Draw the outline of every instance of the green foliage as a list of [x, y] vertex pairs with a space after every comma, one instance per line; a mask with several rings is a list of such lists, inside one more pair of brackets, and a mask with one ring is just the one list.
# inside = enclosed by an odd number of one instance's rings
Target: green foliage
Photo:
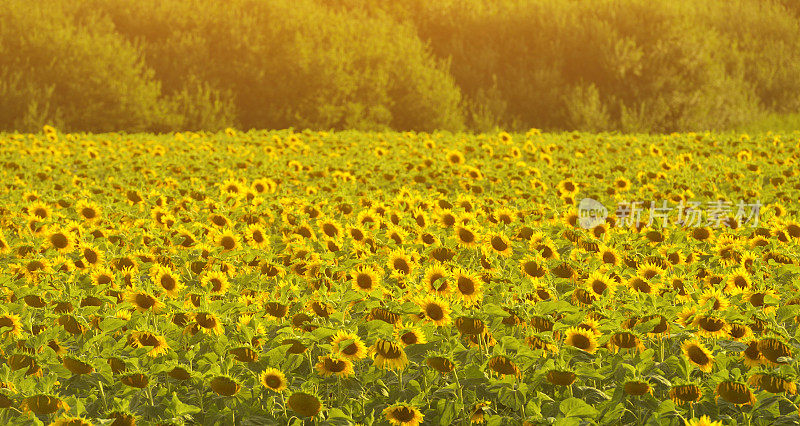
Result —
[[616, 0], [462, 0], [458, 1], [386, 0], [232, 0], [227, 2], [160, 0], [45, 0], [30, 7], [21, 0], [11, 0], [0, 7], [0, 128], [28, 130], [49, 122], [70, 130], [217, 130], [225, 127], [269, 128], [461, 130], [522, 129], [526, 128], [663, 132], [753, 127], [767, 116], [789, 115], [800, 110], [800, 8], [795, 0], [674, 1]]
[[91, 7], [103, 9], [127, 40], [140, 42], [150, 65], [168, 93], [194, 90], [186, 87], [187, 75], [195, 76], [212, 97], [225, 99], [234, 105], [238, 125], [245, 128], [262, 127], [278, 128], [295, 127], [376, 129], [390, 127], [423, 129], [460, 128], [459, 92], [442, 62], [432, 57], [410, 26], [393, 21], [390, 17], [338, 12], [309, 1], [261, 1], [239, 0], [223, 3], [207, 0], [179, 2], [113, 0], [99, 2]]
[[41, 128], [42, 123], [53, 123], [68, 129], [107, 131], [119, 129], [138, 130], [171, 125], [174, 119], [161, 102], [159, 85], [142, 61], [140, 53], [135, 47], [117, 35], [108, 21], [95, 15], [82, 15], [80, 23], [66, 2], [50, 0], [32, 3], [20, 0], [9, 0], [0, 9], [0, 77], [0, 128], [15, 129]]

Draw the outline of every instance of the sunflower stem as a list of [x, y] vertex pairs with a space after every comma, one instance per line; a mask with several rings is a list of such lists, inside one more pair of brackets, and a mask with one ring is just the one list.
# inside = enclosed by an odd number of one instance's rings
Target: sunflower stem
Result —
[[462, 387], [459, 380], [455, 369], [454, 368], [452, 372], [456, 382], [458, 391], [459, 401], [463, 406], [464, 403], [462, 389]]
[[340, 408], [342, 404], [342, 388], [341, 379], [342, 378], [337, 375], [337, 398], [336, 402], [337, 404], [337, 408]]
[[101, 379], [98, 379], [98, 383], [99, 389], [101, 396], [103, 404], [104, 409], [107, 411], [108, 409], [108, 407], [104, 390], [102, 383], [100, 380]]
[[152, 396], [152, 385], [148, 385], [147, 390], [147, 394], [149, 402], [151, 407], [155, 407]]
[[398, 369], [397, 371], [399, 384], [399, 389], [402, 396], [403, 390], [404, 392], [403, 385], [403, 376], [402, 369]]

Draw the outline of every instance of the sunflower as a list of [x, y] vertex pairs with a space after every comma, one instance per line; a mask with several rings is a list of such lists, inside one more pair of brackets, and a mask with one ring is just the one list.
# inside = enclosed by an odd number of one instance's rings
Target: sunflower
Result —
[[41, 368], [34, 357], [25, 353], [14, 353], [6, 357], [6, 364], [13, 370], [19, 370], [25, 368], [25, 376], [42, 377], [43, 373]]
[[232, 396], [238, 393], [242, 386], [234, 379], [230, 377], [224, 376], [216, 376], [211, 380], [209, 385], [214, 392], [221, 396]]
[[401, 321], [401, 316], [398, 314], [390, 311], [381, 307], [377, 307], [372, 309], [366, 317], [366, 321], [370, 321], [377, 320], [383, 321], [389, 324], [395, 325]]
[[741, 342], [747, 340], [751, 339], [753, 337], [753, 333], [752, 329], [748, 326], [743, 324], [735, 323], [731, 323], [729, 330], [729, 335], [733, 340]]
[[335, 313], [335, 309], [331, 303], [328, 303], [317, 300], [316, 301], [312, 300], [313, 301], [309, 301], [308, 306], [313, 313], [319, 317], [323, 318], [327, 318], [334, 313]]
[[641, 396], [647, 394], [652, 394], [653, 390], [651, 385], [648, 382], [639, 380], [632, 380], [627, 382], [623, 385], [623, 389], [626, 394], [633, 396]]
[[403, 246], [405, 239], [407, 235], [406, 231], [399, 227], [395, 225], [387, 225], [386, 235], [389, 239], [393, 241], [397, 246]]
[[67, 253], [72, 251], [75, 246], [75, 239], [71, 232], [58, 228], [50, 230], [47, 234], [47, 243], [56, 250], [61, 253]]
[[699, 297], [698, 304], [702, 307], [709, 307], [713, 310], [719, 311], [723, 311], [730, 306], [730, 302], [728, 298], [722, 294], [722, 292], [714, 288], [708, 288], [701, 293]]
[[201, 280], [201, 284], [205, 287], [208, 287], [211, 293], [219, 295], [225, 293], [228, 289], [230, 285], [228, 279], [227, 275], [219, 271], [211, 271], [206, 273]]
[[20, 408], [25, 412], [31, 412], [37, 415], [48, 415], [57, 412], [60, 408], [68, 412], [70, 408], [68, 404], [54, 395], [50, 394], [37, 394], [26, 398], [21, 403]]
[[4, 337], [9, 337], [20, 338], [22, 335], [22, 326], [20, 320], [20, 316], [12, 313], [6, 313], [0, 315], [0, 334]]
[[767, 304], [767, 299], [779, 300], [780, 296], [773, 290], [769, 289], [761, 291], [755, 291], [755, 288], [744, 292], [744, 299], [752, 306], [767, 314], [774, 312], [778, 307], [774, 304]]
[[637, 268], [636, 275], [650, 281], [654, 277], [663, 275], [665, 269], [656, 264], [646, 263], [641, 265]]
[[557, 386], [561, 386], [565, 387], [570, 386], [575, 382], [577, 377], [575, 373], [571, 371], [560, 370], [552, 369], [546, 373], [546, 378], [548, 382], [552, 384]]
[[713, 233], [711, 228], [703, 226], [704, 227], [699, 227], [693, 228], [690, 234], [692, 238], [693, 238], [699, 241], [707, 241], [713, 239]]
[[502, 233], [496, 232], [487, 235], [485, 244], [485, 248], [489, 249], [493, 252], [504, 257], [508, 257], [513, 254], [513, 250], [510, 239]]
[[601, 245], [596, 255], [602, 262], [611, 266], [617, 266], [621, 263], [621, 259], [618, 251], [611, 247]]
[[403, 251], [399, 250], [395, 250], [390, 253], [388, 257], [388, 266], [391, 271], [392, 276], [397, 277], [402, 277], [411, 275], [415, 267], [412, 257]]
[[302, 392], [296, 392], [291, 395], [287, 401], [288, 407], [300, 417], [315, 417], [322, 409], [322, 405], [320, 401], [316, 396]]
[[660, 290], [660, 286], [657, 284], [652, 282], [648, 279], [644, 278], [640, 276], [632, 276], [627, 281], [627, 286], [632, 290], [640, 293], [647, 294], [658, 294]]
[[450, 283], [451, 274], [442, 265], [434, 264], [426, 269], [422, 282], [422, 289], [427, 293], [443, 296], [449, 294], [451, 290]]
[[695, 418], [690, 420], [685, 420], [685, 426], [724, 426], [724, 423], [721, 421], [712, 421], [710, 417], [704, 415], [699, 418]]
[[273, 193], [277, 190], [277, 183], [273, 180], [269, 178], [263, 178], [254, 180], [251, 184], [251, 189], [258, 194]]
[[459, 268], [454, 271], [453, 274], [456, 289], [459, 295], [466, 305], [479, 304], [483, 296], [481, 285], [481, 280], [476, 273], [464, 270]]
[[62, 365], [68, 370], [75, 375], [82, 375], [89, 374], [95, 371], [94, 367], [90, 364], [72, 356], [65, 356], [62, 361]]
[[92, 423], [88, 419], [81, 417], [69, 417], [65, 416], [58, 419], [52, 422], [49, 426], [92, 426]]
[[93, 223], [100, 220], [102, 213], [102, 208], [96, 203], [88, 201], [82, 199], [77, 202], [75, 208], [78, 215], [85, 223]]
[[159, 312], [164, 305], [157, 297], [143, 290], [139, 290], [137, 291], [131, 291], [127, 293], [126, 300], [130, 303], [140, 312], [144, 312], [151, 310], [154, 312]]
[[452, 165], [460, 165], [465, 163], [465, 159], [463, 154], [456, 150], [451, 150], [446, 152], [446, 161]]
[[226, 215], [218, 212], [217, 213], [213, 213], [208, 216], [208, 220], [215, 226], [219, 228], [224, 228], [230, 226], [231, 222]]
[[426, 319], [437, 326], [446, 326], [452, 321], [450, 316], [451, 310], [449, 303], [444, 300], [429, 296], [419, 302], [418, 303]]
[[540, 337], [535, 335], [530, 336], [526, 337], [526, 344], [533, 350], [539, 349], [543, 350], [548, 354], [557, 354], [559, 351], [558, 347], [554, 344]]
[[685, 384], [681, 385], [672, 386], [669, 393], [670, 398], [678, 405], [688, 404], [690, 405], [700, 401], [702, 394], [700, 387], [694, 384]]
[[174, 298], [178, 296], [178, 294], [182, 287], [182, 283], [178, 275], [165, 267], [157, 264], [151, 268], [149, 274], [153, 282], [161, 288], [169, 296]]
[[212, 332], [217, 335], [222, 335], [224, 332], [224, 327], [219, 318], [211, 313], [203, 312], [199, 312], [194, 315], [195, 320], [197, 325], [199, 325], [203, 330], [205, 332], [210, 334]]
[[614, 293], [616, 285], [615, 281], [605, 274], [598, 271], [591, 274], [583, 283], [584, 289], [588, 291], [592, 298], [597, 299], [604, 296], [611, 298]]
[[166, 343], [166, 338], [157, 334], [145, 331], [132, 331], [128, 339], [129, 344], [136, 348], [149, 347], [150, 349], [148, 356], [155, 357], [168, 351], [170, 346]]
[[333, 356], [320, 356], [318, 362], [315, 367], [319, 374], [325, 377], [329, 377], [333, 375], [340, 377], [348, 377], [354, 375], [353, 362], [346, 358], [340, 358]]
[[397, 426], [419, 426], [423, 420], [423, 414], [415, 406], [403, 403], [399, 403], [388, 407], [383, 410], [383, 415], [390, 424]]
[[28, 205], [27, 210], [29, 216], [34, 217], [38, 220], [46, 220], [51, 219], [53, 212], [52, 208], [45, 203], [40, 200], [37, 200]]
[[374, 359], [374, 365], [381, 369], [394, 369], [401, 370], [408, 364], [408, 360], [402, 346], [398, 343], [379, 338], [371, 348]]
[[135, 426], [136, 422], [136, 418], [132, 414], [127, 412], [116, 411], [111, 413], [106, 417], [114, 420], [112, 424], [119, 426]]
[[81, 260], [84, 266], [89, 268], [93, 268], [98, 267], [104, 264], [105, 254], [101, 251], [95, 247], [89, 244], [82, 244], [79, 249], [82, 256]]
[[625, 331], [613, 333], [610, 339], [609, 343], [615, 353], [619, 349], [627, 350], [631, 349], [635, 349], [642, 353], [645, 349], [644, 346], [639, 338], [633, 333]]
[[743, 267], [739, 267], [729, 274], [726, 283], [725, 290], [727, 294], [734, 295], [739, 294], [751, 288], [752, 288], [752, 280], [748, 271]]
[[540, 255], [525, 257], [520, 264], [520, 268], [525, 275], [532, 278], [542, 278], [547, 274], [547, 270], [544, 266], [544, 262]]
[[111, 285], [111, 287], [116, 287], [114, 281], [115, 274], [106, 266], [102, 266], [95, 269], [91, 274], [91, 279], [93, 284], [97, 286], [102, 286]]
[[258, 361], [258, 353], [250, 346], [239, 346], [228, 351], [233, 357], [237, 361], [245, 363], [252, 363]]
[[717, 338], [726, 336], [729, 332], [729, 326], [725, 320], [721, 318], [717, 318], [703, 314], [695, 316], [693, 323], [694, 326], [699, 327], [698, 334], [704, 337]]
[[465, 248], [471, 248], [476, 247], [479, 241], [480, 241], [480, 237], [474, 228], [468, 225], [464, 224], [460, 224], [455, 226], [454, 230], [454, 234], [459, 245]]
[[426, 364], [430, 367], [434, 369], [442, 374], [446, 374], [453, 371], [455, 368], [455, 364], [449, 358], [438, 356], [433, 356], [426, 359]]
[[565, 179], [557, 184], [557, 189], [560, 195], [574, 197], [579, 191], [578, 185], [574, 181], [570, 179]]
[[281, 371], [274, 368], [267, 368], [260, 374], [259, 379], [260, 383], [266, 388], [276, 392], [280, 392], [286, 389], [288, 384], [285, 375]]
[[358, 267], [353, 275], [352, 282], [352, 289], [358, 291], [371, 292], [380, 288], [381, 280], [380, 272], [375, 267], [362, 265]]
[[245, 233], [245, 237], [247, 242], [251, 247], [264, 249], [269, 247], [270, 243], [267, 232], [262, 225], [258, 224], [252, 224], [247, 227]]
[[748, 381], [749, 384], [770, 393], [782, 393], [797, 394], [797, 387], [796, 383], [788, 379], [774, 374], [758, 373], [751, 376]]
[[470, 412], [470, 424], [480, 424], [485, 422], [484, 415], [489, 409], [491, 402], [483, 400], [474, 404]]
[[446, 228], [452, 228], [455, 224], [457, 219], [454, 213], [449, 209], [444, 209], [439, 211], [437, 215], [437, 221], [441, 227]]
[[713, 367], [714, 359], [710, 351], [703, 346], [702, 343], [695, 339], [686, 341], [680, 346], [684, 355], [689, 361], [697, 366], [702, 372], [711, 372]]
[[743, 343], [747, 345], [744, 351], [742, 351], [742, 356], [744, 364], [749, 367], [755, 367], [760, 365], [764, 362], [761, 354], [758, 348], [758, 340], [751, 340]]
[[781, 358], [792, 358], [792, 352], [790, 347], [779, 340], [774, 338], [765, 338], [758, 341], [757, 348], [764, 360], [769, 364], [773, 366], [785, 365], [789, 361], [782, 361]]
[[221, 232], [217, 232], [214, 238], [214, 246], [222, 248], [222, 252], [227, 252], [235, 250], [239, 248], [239, 239], [238, 235], [231, 230], [228, 229]]
[[149, 376], [143, 373], [139, 373], [133, 372], [120, 377], [120, 382], [127, 386], [142, 389], [148, 386], [149, 380]]
[[226, 179], [220, 186], [221, 190], [229, 195], [238, 195], [244, 191], [244, 189], [241, 183], [234, 179]]
[[57, 323], [63, 327], [65, 331], [73, 335], [83, 334], [86, 331], [86, 327], [75, 317], [71, 315], [62, 315], [57, 319]]
[[750, 404], [755, 404], [756, 400], [755, 396], [746, 384], [730, 381], [722, 381], [717, 385], [716, 390], [717, 396], [733, 404], [738, 406]]
[[593, 331], [588, 331], [584, 329], [576, 327], [570, 327], [566, 332], [564, 343], [569, 346], [576, 348], [589, 353], [594, 353], [597, 349], [598, 345]]
[[501, 355], [497, 355], [489, 359], [487, 363], [487, 367], [495, 373], [496, 373], [503, 377], [507, 375], [517, 376], [517, 377], [521, 375], [521, 371], [514, 362], [505, 356]]
[[367, 348], [361, 339], [354, 333], [339, 330], [333, 337], [331, 344], [333, 353], [339, 357], [353, 361], [364, 358], [367, 353]]
[[419, 328], [410, 324], [407, 324], [394, 329], [394, 339], [400, 343], [404, 347], [415, 344], [421, 344], [426, 343], [426, 336]]

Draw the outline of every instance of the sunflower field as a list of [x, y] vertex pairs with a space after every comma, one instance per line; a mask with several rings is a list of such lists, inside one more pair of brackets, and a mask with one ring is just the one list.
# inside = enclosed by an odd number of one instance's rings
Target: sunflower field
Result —
[[[746, 135], [699, 133], [656, 135], [511, 133], [463, 134], [444, 133], [268, 131], [154, 134], [65, 134], [47, 125], [40, 134], [0, 133], [0, 340], [0, 423], [12, 425], [182, 425], [343, 425], [734, 424], [799, 424], [797, 392], [800, 308], [800, 203], [799, 134]], [[580, 207], [588, 197], [608, 208], [608, 214], [588, 228]], [[622, 217], [617, 206], [635, 202], [643, 206]], [[692, 224], [679, 218], [697, 214]]]

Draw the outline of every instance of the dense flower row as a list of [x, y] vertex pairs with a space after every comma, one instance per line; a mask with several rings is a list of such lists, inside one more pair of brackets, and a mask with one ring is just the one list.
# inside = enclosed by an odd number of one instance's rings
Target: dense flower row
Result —
[[[562, 418], [602, 423], [798, 421], [796, 387], [800, 280], [798, 211], [800, 143], [796, 136], [764, 135], [756, 137], [707, 134], [644, 136], [515, 134], [471, 135], [391, 133], [265, 132], [167, 135], [64, 134], [47, 127], [42, 135], [1, 135], [0, 280], [2, 284], [0, 405], [5, 423], [89, 424], [113, 418], [114, 424], [236, 423], [285, 424], [307, 416], [342, 424], [384, 422], [401, 425], [500, 422], [536, 424]], [[628, 223], [614, 215], [585, 230], [577, 206], [585, 196], [614, 207], [624, 201], [665, 202], [677, 209], [693, 200], [763, 203], [757, 223], [744, 223], [734, 207], [713, 222], [664, 225], [644, 215]]]

